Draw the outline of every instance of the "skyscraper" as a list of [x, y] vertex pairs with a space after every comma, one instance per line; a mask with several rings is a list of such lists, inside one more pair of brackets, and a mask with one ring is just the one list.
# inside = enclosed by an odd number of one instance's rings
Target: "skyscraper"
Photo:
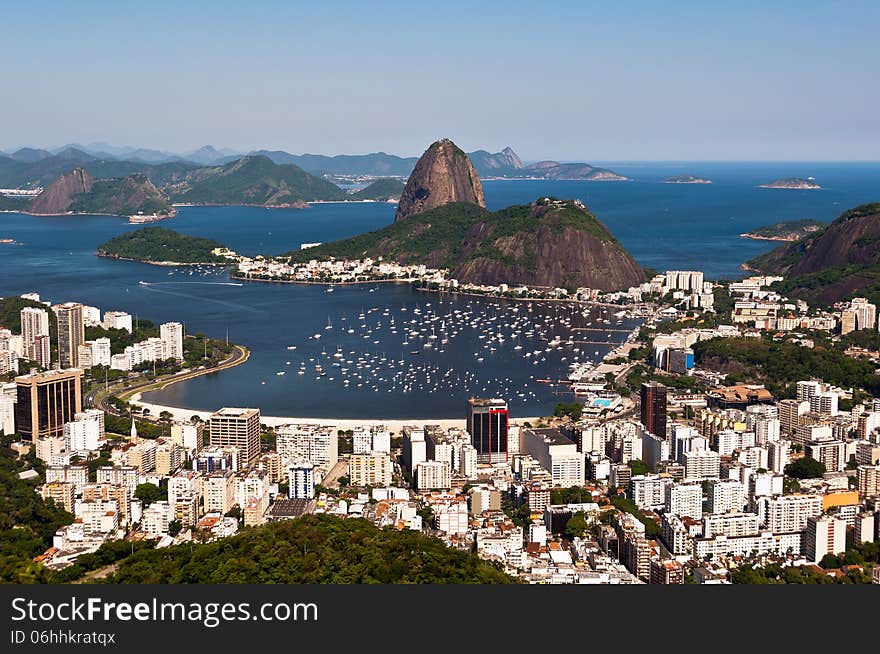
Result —
[[661, 438], [666, 438], [667, 398], [667, 390], [665, 386], [656, 382], [646, 382], [641, 385], [640, 397], [641, 403], [641, 422], [647, 431]]
[[507, 403], [501, 399], [482, 399], [472, 398], [468, 400], [467, 423], [467, 429], [471, 437], [471, 444], [477, 450], [477, 463], [493, 463], [506, 461], [508, 457], [508, 423], [509, 415]]
[[59, 359], [61, 368], [67, 368], [78, 367], [78, 347], [84, 343], [84, 331], [83, 306], [78, 303], [66, 303], [53, 306], [58, 320]]
[[77, 369], [62, 371], [50, 371], [25, 375], [16, 377], [17, 397], [15, 416], [16, 429], [23, 439], [32, 442], [40, 438], [64, 437], [64, 423], [73, 421], [77, 413], [81, 412], [81, 385], [82, 371]]
[[294, 463], [289, 466], [289, 497], [299, 499], [313, 499], [315, 496], [315, 488], [314, 467], [312, 463], [304, 461]]

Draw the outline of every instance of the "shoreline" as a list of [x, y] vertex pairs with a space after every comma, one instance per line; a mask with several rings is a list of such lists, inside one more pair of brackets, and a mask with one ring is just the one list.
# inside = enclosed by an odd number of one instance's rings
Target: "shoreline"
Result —
[[212, 266], [229, 267], [235, 265], [231, 263], [225, 263], [215, 262], [211, 263], [205, 262], [193, 262], [189, 263], [166, 261], [150, 261], [118, 256], [97, 252], [96, 256], [103, 258], [112, 259], [122, 261], [141, 263], [166, 267], [187, 266]]
[[780, 237], [772, 237], [762, 236], [750, 233], [741, 233], [738, 237], [754, 240], [758, 240], [780, 242], [794, 242], [798, 240], [803, 237], [790, 238]]
[[[314, 424], [334, 427], [345, 430], [368, 425], [384, 425], [392, 431], [399, 432], [404, 426], [417, 425], [439, 425], [445, 428], [454, 427], [465, 428], [466, 418], [338, 418], [316, 417], [272, 416], [261, 414], [260, 423], [273, 427], [285, 424]], [[177, 419], [188, 421], [192, 416], [197, 415], [204, 420], [214, 412], [208, 411], [163, 405], [141, 400], [141, 393], [137, 392], [129, 400], [132, 404], [150, 409], [150, 415], [158, 416], [161, 411], [168, 411]], [[512, 423], [530, 422], [534, 424], [544, 418], [538, 416], [534, 417], [511, 418]]]

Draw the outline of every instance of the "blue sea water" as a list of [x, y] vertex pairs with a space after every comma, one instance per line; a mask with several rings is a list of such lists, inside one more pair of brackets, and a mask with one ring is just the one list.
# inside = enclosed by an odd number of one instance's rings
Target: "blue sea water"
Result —
[[[194, 272], [98, 258], [94, 253], [100, 242], [137, 227], [113, 217], [36, 217], [0, 213], [0, 238], [14, 238], [20, 245], [0, 245], [0, 297], [34, 291], [54, 302], [74, 300], [107, 309], [121, 309], [156, 321], [183, 320], [190, 332], [200, 331], [248, 345], [254, 351], [250, 362], [238, 368], [170, 387], [146, 399], [205, 410], [227, 405], [260, 407], [267, 415], [381, 418], [459, 417], [468, 394], [507, 395], [515, 416], [547, 413], [559, 399], [552, 389], [534, 379], [563, 377], [572, 359], [602, 356], [612, 345], [574, 345], [545, 352], [545, 338], [569, 338], [572, 328], [597, 318], [573, 313], [571, 308], [534, 304], [531, 313], [518, 304], [421, 294], [401, 285], [338, 287], [330, 294], [323, 287], [263, 284], [230, 285], [226, 272]], [[774, 243], [741, 239], [738, 234], [774, 222], [808, 217], [828, 221], [854, 205], [880, 200], [880, 163], [645, 163], [607, 162], [606, 166], [635, 179], [631, 182], [486, 181], [483, 186], [490, 209], [550, 196], [582, 199], [644, 267], [702, 269], [710, 277], [738, 277], [742, 262], [773, 247]], [[184, 233], [213, 238], [244, 254], [275, 254], [296, 248], [302, 243], [334, 240], [382, 227], [394, 220], [394, 204], [317, 204], [306, 210], [273, 210], [249, 207], [185, 207], [166, 226]], [[423, 328], [448, 336], [448, 343], [425, 351], [418, 336], [403, 344], [403, 323], [417, 317]], [[824, 188], [814, 191], [758, 189], [758, 185], [780, 177], [815, 177]], [[687, 173], [713, 179], [713, 185], [674, 185], [661, 183], [667, 176]], [[333, 365], [337, 350], [351, 362], [346, 377]], [[519, 326], [525, 316], [543, 326], [530, 337]], [[625, 335], [609, 331], [590, 340], [617, 341]], [[316, 364], [321, 362], [325, 375], [316, 374]], [[390, 333], [392, 316], [397, 334]], [[308, 373], [297, 374], [304, 363]]]

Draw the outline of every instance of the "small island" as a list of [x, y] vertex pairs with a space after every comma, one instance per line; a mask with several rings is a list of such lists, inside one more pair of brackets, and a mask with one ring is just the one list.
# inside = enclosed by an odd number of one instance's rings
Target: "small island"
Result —
[[669, 177], [664, 180], [664, 183], [671, 184], [713, 184], [712, 180], [698, 177], [691, 175], [678, 175]]
[[821, 222], [813, 219], [803, 219], [800, 220], [781, 222], [755, 229], [739, 235], [748, 239], [792, 242], [798, 240], [806, 235], [820, 230], [825, 224]]
[[784, 178], [760, 185], [759, 188], [772, 189], [807, 190], [812, 190], [821, 189], [821, 186], [815, 182], [814, 178]]
[[168, 229], [153, 226], [140, 229], [120, 235], [102, 244], [97, 251], [98, 256], [161, 265], [231, 265], [234, 254], [219, 242], [209, 239], [185, 235]]

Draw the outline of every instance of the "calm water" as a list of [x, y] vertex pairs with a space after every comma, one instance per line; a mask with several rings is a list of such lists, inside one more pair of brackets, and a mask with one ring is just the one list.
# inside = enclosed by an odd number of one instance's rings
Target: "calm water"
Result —
[[[561, 377], [574, 357], [596, 359], [610, 347], [574, 343], [546, 353], [546, 338], [575, 336], [569, 329], [595, 320], [558, 307], [535, 304], [528, 315], [525, 305], [423, 295], [399, 285], [340, 287], [328, 294], [322, 287], [261, 284], [229, 285], [226, 273], [200, 273], [97, 258], [93, 255], [100, 242], [136, 227], [111, 217], [34, 217], [0, 213], [0, 238], [12, 237], [23, 245], [0, 246], [0, 296], [35, 291], [51, 301], [77, 300], [106, 309], [120, 309], [159, 321], [182, 320], [190, 332], [200, 331], [246, 344], [254, 351], [250, 362], [233, 370], [174, 386], [147, 399], [208, 410], [223, 405], [259, 406], [267, 415], [328, 416], [376, 418], [459, 416], [468, 394], [500, 394], [510, 399], [514, 415], [544, 413], [560, 399], [534, 378]], [[735, 277], [743, 261], [772, 247], [772, 243], [740, 239], [737, 234], [771, 222], [808, 217], [829, 221], [850, 206], [880, 199], [880, 164], [639, 164], [613, 163], [608, 166], [637, 180], [630, 183], [551, 182], [484, 182], [489, 208], [529, 202], [540, 195], [582, 199], [643, 265], [655, 268], [699, 268], [712, 277]], [[307, 210], [273, 210], [238, 207], [184, 208], [167, 226], [181, 232], [213, 238], [245, 254], [281, 253], [306, 242], [327, 241], [382, 227], [393, 220], [394, 204], [319, 204]], [[757, 184], [787, 176], [814, 176], [825, 188], [816, 192], [756, 189]], [[714, 185], [665, 185], [657, 182], [673, 174], [694, 174], [714, 179]], [[595, 333], [589, 340], [621, 340], [623, 333]], [[543, 326], [528, 337], [521, 316]], [[438, 342], [428, 351], [422, 346], [433, 326]], [[408, 337], [415, 326], [426, 331]]]

